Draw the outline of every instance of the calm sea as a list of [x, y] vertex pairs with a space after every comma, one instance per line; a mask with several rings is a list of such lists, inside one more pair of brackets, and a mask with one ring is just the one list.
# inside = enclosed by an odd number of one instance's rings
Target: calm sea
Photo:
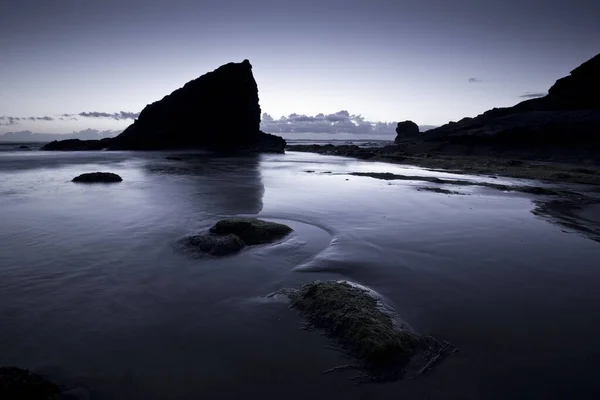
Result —
[[[43, 374], [86, 399], [377, 399], [599, 399], [598, 366], [600, 362], [600, 244], [532, 214], [534, 197], [477, 187], [452, 188], [464, 195], [448, 195], [416, 190], [432, 184], [415, 181], [385, 181], [347, 175], [351, 172], [387, 172], [453, 178], [452, 174], [402, 166], [302, 153], [236, 158], [180, 153], [182, 162], [164, 159], [175, 153], [113, 152], [48, 152], [4, 146], [0, 154], [0, 365], [17, 365]], [[352, 385], [351, 373], [322, 374], [329, 368], [349, 362], [321, 334], [300, 329], [302, 321], [282, 302], [264, 297], [280, 288], [295, 287], [317, 279], [348, 279], [378, 291], [415, 331], [451, 342], [461, 350], [424, 377], [387, 384]], [[204, 231], [219, 218], [233, 215], [252, 215], [289, 224], [296, 232], [280, 244], [245, 249], [238, 255], [217, 259], [196, 258], [182, 251], [177, 242], [188, 235]], [[69, 182], [75, 175], [96, 171], [117, 172], [125, 181], [111, 185], [80, 185]]]

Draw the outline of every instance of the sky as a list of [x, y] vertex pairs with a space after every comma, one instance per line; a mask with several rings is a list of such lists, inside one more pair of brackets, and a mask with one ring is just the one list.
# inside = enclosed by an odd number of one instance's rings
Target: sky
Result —
[[0, 132], [27, 130], [39, 132], [66, 133], [90, 128], [100, 130], [123, 130], [144, 107], [195, 78], [228, 62], [250, 59], [258, 85], [262, 110], [277, 122], [281, 117], [335, 115], [344, 112], [364, 122], [389, 122], [410, 119], [421, 125], [439, 125], [497, 107], [514, 105], [528, 96], [543, 95], [555, 81], [600, 51], [600, 0], [505, 0], [501, 1], [463, 0], [163, 0], [10, 0], [0, 2], [0, 118]]

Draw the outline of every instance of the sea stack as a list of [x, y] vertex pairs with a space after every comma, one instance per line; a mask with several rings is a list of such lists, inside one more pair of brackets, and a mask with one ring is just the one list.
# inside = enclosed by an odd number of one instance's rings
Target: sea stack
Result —
[[[285, 140], [280, 137], [260, 131], [261, 110], [259, 105], [258, 88], [252, 72], [252, 67], [248, 59], [240, 63], [230, 63], [189, 82], [160, 100], [146, 106], [135, 121], [118, 136], [103, 143], [101, 147], [110, 150], [156, 150], [179, 149], [202, 149], [220, 151], [283, 152], [286, 144]], [[87, 150], [80, 148], [70, 148], [69, 143], [53, 142], [42, 149], [51, 150]], [[89, 151], [98, 149], [97, 143], [90, 143]]]
[[396, 129], [397, 137], [396, 135], [395, 141], [396, 143], [401, 141], [407, 138], [414, 138], [419, 136], [420, 131], [418, 125], [412, 121], [409, 120], [401, 122], [398, 122]]

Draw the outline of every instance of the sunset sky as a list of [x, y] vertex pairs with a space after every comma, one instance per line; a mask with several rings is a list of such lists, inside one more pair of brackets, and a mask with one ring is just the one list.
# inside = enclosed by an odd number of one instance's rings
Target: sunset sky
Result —
[[553, 82], [600, 51], [600, 0], [506, 0], [502, 1], [446, 0], [331, 0], [256, 0], [122, 0], [90, 1], [74, 0], [12, 0], [0, 2], [0, 118], [0, 132], [27, 130], [59, 133], [85, 129], [122, 129], [132, 122], [128, 117], [189, 81], [230, 61], [250, 60], [259, 87], [262, 110], [275, 118], [291, 114], [330, 114], [344, 110], [372, 121], [393, 121], [410, 119], [420, 124], [438, 125], [482, 112], [492, 107], [513, 105], [529, 95], [545, 92]]

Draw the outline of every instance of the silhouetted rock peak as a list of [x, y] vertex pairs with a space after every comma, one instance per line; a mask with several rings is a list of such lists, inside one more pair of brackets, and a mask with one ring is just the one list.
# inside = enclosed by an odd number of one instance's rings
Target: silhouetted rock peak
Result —
[[408, 120], [402, 122], [398, 122], [396, 129], [397, 136], [395, 140], [396, 142], [400, 141], [405, 138], [410, 137], [419, 136], [419, 128], [417, 124], [412, 121]]
[[[240, 63], [228, 63], [187, 83], [180, 88], [144, 108], [135, 122], [108, 143], [102, 143], [102, 147], [111, 150], [204, 149], [224, 151], [283, 152], [286, 143], [282, 138], [261, 132], [259, 128], [261, 117], [257, 84], [252, 73], [252, 66], [247, 59]], [[42, 149], [49, 150], [75, 150], [94, 149], [99, 145], [95, 143], [65, 143], [57, 142]]]
[[261, 135], [259, 128], [261, 112], [259, 102], [257, 85], [252, 73], [252, 66], [247, 59], [240, 63], [228, 63], [215, 70], [187, 83], [162, 99], [145, 107], [137, 120], [115, 139], [112, 148], [131, 149], [196, 148], [227, 149], [249, 145], [257, 141]]

